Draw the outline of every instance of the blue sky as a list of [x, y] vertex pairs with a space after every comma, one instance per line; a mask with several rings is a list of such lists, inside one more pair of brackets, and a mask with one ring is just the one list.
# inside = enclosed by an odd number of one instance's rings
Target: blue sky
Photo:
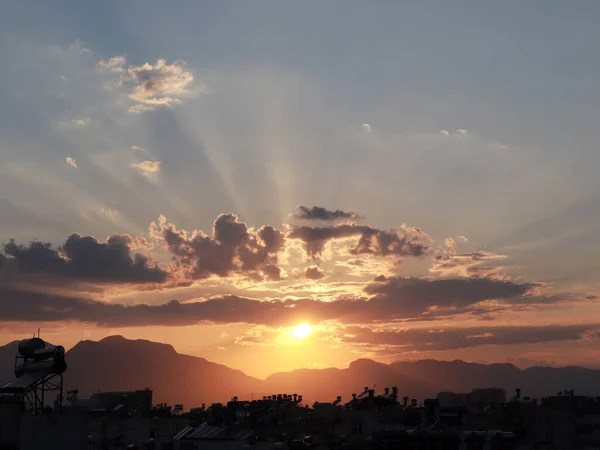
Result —
[[[230, 211], [252, 226], [282, 226], [299, 204], [360, 212], [371, 226], [389, 230], [405, 223], [422, 228], [441, 246], [446, 237], [465, 235], [464, 252], [484, 251], [504, 255], [504, 271], [514, 280], [551, 283], [557, 291], [590, 295], [598, 292], [600, 203], [599, 152], [600, 91], [597, 80], [600, 61], [599, 3], [593, 2], [361, 1], [176, 1], [131, 0], [94, 2], [58, 1], [6, 2], [0, 22], [0, 55], [4, 63], [0, 75], [0, 227], [3, 241], [40, 239], [60, 246], [71, 232], [103, 238], [115, 233], [147, 236], [149, 224], [161, 215], [180, 229], [209, 231], [217, 214]], [[136, 83], [118, 85], [120, 72], [158, 60], [191, 76], [170, 105], [139, 113], [127, 111], [137, 104], [149, 105], [130, 98]], [[100, 63], [123, 55], [119, 73]], [[136, 165], [146, 161], [160, 164], [153, 174]], [[157, 248], [156, 259], [167, 261]]]

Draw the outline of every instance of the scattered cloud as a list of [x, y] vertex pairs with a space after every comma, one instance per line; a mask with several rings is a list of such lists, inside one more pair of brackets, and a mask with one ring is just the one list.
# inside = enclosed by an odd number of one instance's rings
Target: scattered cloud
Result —
[[294, 216], [296, 219], [309, 220], [334, 221], [342, 219], [355, 220], [362, 218], [362, 216], [354, 212], [339, 210], [329, 210], [323, 207], [315, 206], [311, 208], [304, 206], [299, 206], [297, 211]]
[[77, 119], [72, 119], [71, 122], [74, 125], [79, 126], [83, 126], [87, 124], [88, 122], [88, 120], [86, 119], [81, 118]]
[[108, 59], [99, 61], [97, 64], [98, 67], [102, 69], [108, 70], [112, 72], [121, 73], [124, 71], [124, 66], [127, 61], [126, 55], [119, 55], [121, 56], [116, 56]]
[[71, 157], [66, 157], [65, 160], [68, 165], [74, 168], [77, 168], [77, 165], [75, 159]]
[[359, 237], [357, 245], [349, 250], [350, 254], [359, 255], [394, 256], [398, 258], [408, 256], [421, 256], [427, 254], [430, 248], [431, 238], [421, 229], [404, 225], [399, 229], [386, 231], [360, 225], [350, 224], [341, 224], [324, 227], [315, 227], [303, 226], [293, 228], [288, 237], [299, 240], [305, 243], [307, 255], [314, 259], [320, 258], [327, 243], [333, 240], [354, 237]]
[[108, 208], [101, 208], [100, 211], [101, 214], [106, 217], [112, 220], [116, 219], [119, 215], [119, 212], [116, 210]]
[[441, 131], [440, 129], [440, 134], [447, 137], [452, 136], [461, 137], [465, 137], [469, 135], [468, 131], [465, 129], [456, 129], [454, 133], [444, 129], [442, 129]]
[[132, 145], [130, 148], [130, 149], [135, 151], [139, 151], [143, 150], [142, 147], [136, 145]]
[[128, 166], [138, 169], [142, 174], [147, 175], [151, 175], [159, 173], [161, 165], [161, 161], [153, 161], [148, 160], [138, 163], [133, 163]]
[[130, 65], [126, 67], [128, 61], [126, 56], [122, 55], [99, 61], [96, 66], [102, 71], [107, 71], [120, 75], [116, 85], [126, 88], [128, 92], [128, 98], [135, 103], [128, 108], [129, 112], [140, 113], [154, 110], [163, 107], [169, 108], [182, 103], [182, 98], [192, 94], [191, 87], [194, 77], [191, 71], [186, 70], [185, 63], [178, 60], [169, 65], [165, 59], [160, 59], [154, 64], [147, 62], [141, 65]]
[[455, 350], [486, 345], [500, 345], [531, 344], [569, 340], [580, 341], [586, 340], [589, 333], [600, 328], [600, 324], [589, 324], [559, 325], [554, 324], [539, 326], [512, 326], [478, 327], [417, 328], [395, 329], [381, 329], [363, 326], [354, 326], [346, 327], [336, 330], [333, 339], [343, 344], [365, 346], [386, 346], [386, 352], [392, 351], [399, 354], [416, 351]]
[[370, 124], [366, 123], [365, 123], [361, 125], [361, 127], [364, 131], [368, 132], [372, 132], [372, 126]]
[[480, 251], [462, 254], [457, 254], [453, 247], [448, 247], [446, 251], [437, 255], [430, 270], [431, 273], [446, 277], [453, 277], [457, 276], [461, 277], [480, 278], [482, 277], [506, 279], [508, 277], [501, 272], [506, 268], [499, 265], [483, 265], [493, 261], [503, 260], [507, 256], [488, 252]]

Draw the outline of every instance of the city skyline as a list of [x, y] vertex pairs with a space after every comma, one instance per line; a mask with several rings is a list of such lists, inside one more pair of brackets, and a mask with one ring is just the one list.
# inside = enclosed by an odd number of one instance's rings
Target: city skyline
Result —
[[108, 1], [92, 6], [69, 0], [52, 5], [36, 0], [33, 8], [11, 1], [0, 21], [1, 54], [8, 65], [0, 73], [0, 206], [0, 301], [1, 338], [6, 342], [29, 336], [40, 326], [44, 340], [69, 347], [84, 339], [98, 340], [114, 334], [169, 343], [181, 353], [199, 356], [258, 377], [303, 367], [344, 367], [360, 357], [385, 362], [430, 358], [448, 360], [599, 367], [598, 331], [600, 184], [597, 175], [600, 101], [597, 81], [600, 31], [593, 20], [600, 7], [593, 4], [570, 8], [558, 1], [524, 5], [516, 0], [488, 6], [466, 1], [451, 5], [440, 1], [369, 4], [337, 1], [288, 4], [272, 1], [181, 2], [176, 9], [157, 1]]

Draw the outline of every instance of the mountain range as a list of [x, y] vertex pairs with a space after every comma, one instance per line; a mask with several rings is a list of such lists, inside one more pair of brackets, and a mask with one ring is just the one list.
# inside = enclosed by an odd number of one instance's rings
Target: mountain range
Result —
[[[235, 395], [241, 398], [256, 398], [277, 393], [302, 394], [307, 401], [332, 401], [340, 394], [346, 401], [354, 393], [361, 393], [365, 386], [381, 391], [386, 387], [398, 386], [400, 396], [421, 399], [434, 396], [441, 391], [468, 392], [476, 388], [495, 387], [504, 388], [509, 396], [519, 387], [525, 396], [538, 397], [552, 395], [571, 388], [578, 394], [600, 396], [600, 371], [581, 367], [533, 367], [522, 370], [511, 364], [483, 364], [454, 361], [425, 360], [385, 364], [367, 359], [360, 359], [351, 363], [348, 368], [302, 369], [274, 374], [263, 380], [249, 376], [240, 371], [196, 357], [177, 353], [171, 345], [142, 340], [129, 340], [119, 336], [111, 336], [97, 342], [86, 340], [80, 342], [66, 353], [68, 369], [64, 376], [66, 389], [79, 389], [81, 398], [98, 391], [121, 391], [150, 388], [154, 391], [154, 402], [183, 403], [187, 408], [215, 402], [225, 402]], [[12, 342], [0, 348], [0, 381], [10, 381], [14, 376], [14, 360], [18, 342]]]

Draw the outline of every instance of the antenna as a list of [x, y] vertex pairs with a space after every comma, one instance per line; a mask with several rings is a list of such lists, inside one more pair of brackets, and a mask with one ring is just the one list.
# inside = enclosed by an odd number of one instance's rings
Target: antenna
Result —
[[38, 328], [38, 338], [40, 338], [40, 328]]

